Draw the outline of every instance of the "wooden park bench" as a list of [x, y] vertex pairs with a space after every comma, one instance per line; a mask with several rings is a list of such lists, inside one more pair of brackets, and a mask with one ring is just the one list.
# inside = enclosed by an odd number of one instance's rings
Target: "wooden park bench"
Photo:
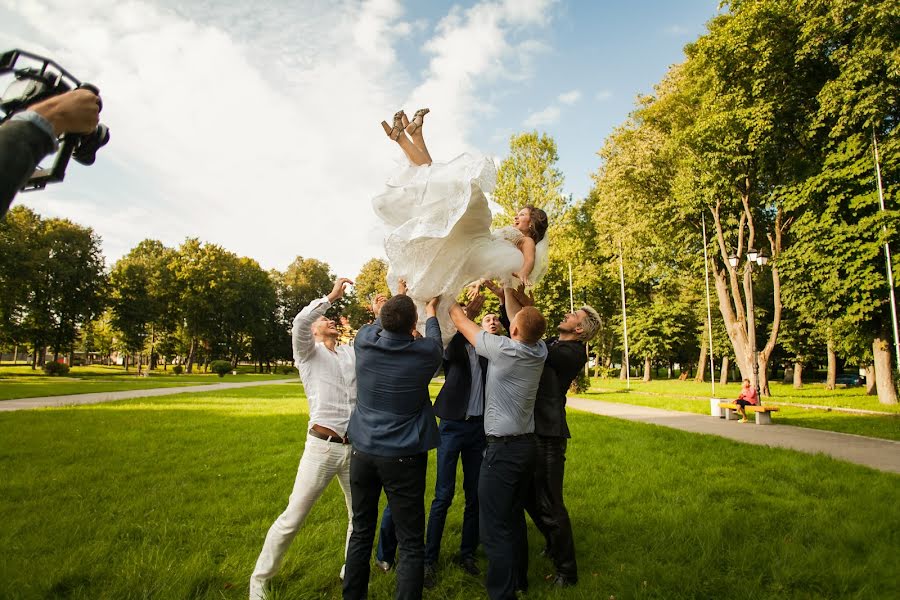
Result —
[[[771, 413], [781, 410], [777, 406], [755, 405], [747, 405], [745, 408], [747, 412], [751, 412], [755, 413], [755, 420], [756, 424], [761, 425], [772, 424]], [[725, 420], [740, 420], [739, 405], [732, 402], [720, 402], [719, 407], [725, 409]]]

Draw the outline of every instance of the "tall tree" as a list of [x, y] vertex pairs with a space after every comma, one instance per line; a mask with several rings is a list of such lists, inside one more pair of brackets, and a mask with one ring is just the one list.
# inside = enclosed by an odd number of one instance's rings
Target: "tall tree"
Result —
[[562, 217], [565, 207], [565, 199], [562, 194], [563, 176], [556, 164], [558, 160], [557, 145], [551, 136], [534, 132], [513, 135], [510, 140], [510, 154], [502, 161], [498, 171], [497, 182], [493, 200], [505, 210], [495, 215], [495, 225], [505, 225], [512, 222], [512, 218], [522, 206], [533, 205], [546, 211], [551, 223]]

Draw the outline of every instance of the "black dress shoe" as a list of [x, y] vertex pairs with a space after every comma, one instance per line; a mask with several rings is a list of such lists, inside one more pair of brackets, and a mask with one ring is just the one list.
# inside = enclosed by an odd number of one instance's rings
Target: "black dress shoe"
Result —
[[553, 580], [552, 585], [553, 587], [560, 588], [571, 587], [577, 585], [577, 579], [570, 578], [563, 575], [557, 575], [557, 577]]
[[474, 558], [470, 557], [462, 557], [458, 555], [454, 557], [453, 562], [462, 568], [467, 573], [472, 576], [479, 576], [481, 572]]
[[424, 588], [429, 589], [433, 589], [436, 585], [436, 571], [435, 566], [427, 563], [424, 567], [424, 578], [423, 582]]

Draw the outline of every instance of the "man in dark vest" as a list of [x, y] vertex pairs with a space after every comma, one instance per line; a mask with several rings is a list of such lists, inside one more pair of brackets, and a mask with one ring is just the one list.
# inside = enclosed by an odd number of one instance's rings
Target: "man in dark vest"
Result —
[[[537, 459], [533, 492], [526, 502], [526, 509], [545, 538], [546, 550], [556, 567], [557, 575], [553, 582], [556, 587], [574, 586], [578, 581], [577, 566], [571, 523], [563, 498], [564, 469], [567, 440], [571, 437], [566, 420], [566, 394], [572, 382], [583, 368], [587, 360], [586, 343], [596, 335], [601, 321], [597, 313], [591, 306], [584, 306], [566, 315], [557, 327], [558, 336], [545, 339], [548, 351], [538, 388], [534, 415], [537, 440]], [[508, 318], [512, 319], [523, 303], [529, 303], [531, 299], [517, 293], [507, 303]]]

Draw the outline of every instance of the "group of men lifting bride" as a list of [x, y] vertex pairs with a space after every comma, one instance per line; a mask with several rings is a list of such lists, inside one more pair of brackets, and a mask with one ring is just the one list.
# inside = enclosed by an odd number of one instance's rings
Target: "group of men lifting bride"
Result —
[[[352, 345], [338, 345], [339, 330], [326, 312], [352, 282], [339, 277], [328, 295], [309, 304], [292, 321], [293, 355], [309, 402], [309, 431], [288, 506], [269, 529], [250, 581], [250, 600], [266, 599], [269, 583], [314, 503], [335, 476], [343, 490], [348, 516], [344, 566], [340, 568], [344, 599], [366, 599], [382, 490], [388, 498], [375, 565], [383, 571], [396, 570], [396, 599], [422, 598], [423, 588], [438, 584], [440, 543], [456, 486], [457, 467], [461, 458], [465, 499], [460, 548], [451, 561], [470, 575], [481, 576], [475, 551], [480, 543], [487, 558], [486, 591], [491, 600], [514, 598], [528, 587], [526, 510], [545, 538], [545, 552], [556, 566], [555, 586], [575, 586], [578, 576], [572, 528], [563, 499], [563, 479], [568, 430], [565, 410], [567, 389], [587, 361], [586, 345], [600, 326], [597, 312], [588, 305], [566, 315], [556, 328], [556, 335], [545, 340], [547, 322], [522, 290], [540, 279], [546, 269], [548, 215], [531, 205], [520, 209], [511, 226], [491, 232], [487, 198], [497, 177], [491, 160], [463, 155], [445, 164], [432, 163], [423, 136], [424, 108], [411, 121], [399, 110], [392, 125], [382, 122], [388, 137], [400, 145], [410, 163], [389, 179], [386, 190], [373, 201], [376, 213], [390, 230], [384, 241], [389, 263], [388, 282], [395, 295], [373, 298], [374, 322], [360, 328]], [[424, 502], [428, 451], [437, 448], [436, 486], [426, 526]], [[482, 284], [500, 298], [500, 314], [483, 313]], [[428, 385], [441, 366], [446, 380], [432, 406]], [[465, 284], [470, 284], [469, 303], [464, 307], [455, 301]]]

